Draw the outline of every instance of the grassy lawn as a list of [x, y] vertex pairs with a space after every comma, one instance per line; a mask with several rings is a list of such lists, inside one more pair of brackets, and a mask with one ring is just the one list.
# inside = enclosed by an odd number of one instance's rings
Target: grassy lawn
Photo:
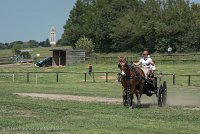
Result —
[[[108, 133], [119, 134], [123, 133], [154, 134], [182, 133], [185, 134], [189, 133], [196, 134], [200, 133], [200, 97], [199, 78], [193, 80], [193, 86], [187, 87], [187, 78], [181, 77], [177, 77], [176, 85], [172, 86], [172, 80], [170, 76], [164, 76], [163, 79], [167, 81], [168, 89], [168, 105], [165, 107], [157, 107], [155, 96], [150, 97], [142, 96], [142, 101], [149, 103], [148, 107], [133, 110], [122, 106], [122, 104], [111, 104], [92, 102], [64, 101], [65, 100], [52, 100], [28, 97], [21, 97], [12, 93], [23, 93], [25, 92], [63, 94], [69, 95], [88, 96], [97, 96], [104, 97], [121, 98], [121, 85], [116, 80], [116, 74], [109, 74], [109, 80], [106, 84], [104, 76], [106, 74], [96, 74], [95, 77], [96, 82], [94, 84], [91, 78], [87, 75], [87, 82], [85, 83], [83, 74], [60, 74], [58, 84], [56, 81], [56, 74], [40, 74], [30, 74], [30, 82], [26, 84], [26, 74], [16, 74], [14, 83], [12, 80], [12, 75], [8, 74], [1, 74], [0, 79], [1, 86], [0, 93], [0, 133], [4, 134], [17, 133], [25, 134], [28, 133], [50, 133], [50, 129], [56, 133], [86, 133]], [[0, 72], [16, 72], [20, 71], [24, 72], [28, 71], [39, 72], [55, 72], [59, 71], [72, 72], [87, 72], [87, 64], [72, 65], [67, 67], [56, 67], [40, 68], [33, 65], [18, 65], [14, 67], [12, 66], [0, 66]], [[188, 64], [168, 65], [158, 64], [157, 66], [158, 70], [164, 73], [189, 74], [199, 74], [199, 64]], [[108, 71], [117, 72], [119, 71], [116, 64], [93, 64], [94, 71]]]
[[[36, 85], [31, 83], [27, 84], [19, 83], [1, 83], [0, 98], [0, 129], [1, 129], [0, 133], [20, 133], [25, 134], [27, 131], [18, 130], [12, 131], [8, 129], [15, 128], [21, 129], [25, 128], [30, 129], [28, 133], [49, 133], [49, 130], [30, 130], [33, 128], [42, 129], [46, 128], [47, 129], [61, 129], [61, 131], [54, 132], [59, 133], [114, 133], [112, 134], [120, 133], [148, 133], [157, 134], [164, 133], [199, 133], [200, 129], [199, 125], [200, 121], [200, 109], [194, 106], [189, 106], [185, 107], [181, 106], [174, 106], [170, 105], [160, 108], [150, 99], [155, 98], [155, 95], [148, 99], [152, 106], [145, 108], [136, 109], [132, 110], [122, 106], [121, 104], [110, 104], [90, 102], [65, 101], [59, 100], [52, 100], [37, 98], [21, 97], [12, 93], [27, 92], [48, 93], [65, 94], [85, 96], [104, 96], [108, 97], [121, 98], [120, 83], [92, 83], [68, 82], [64, 84], [60, 83], [40, 84]], [[187, 87], [173, 86], [168, 86], [168, 99], [172, 98], [176, 95], [180, 95], [181, 94], [190, 99], [198, 98], [200, 95], [200, 89], [195, 87], [190, 87], [190, 91], [188, 91]], [[144, 94], [142, 99], [146, 99]]]
[[[26, 48], [29, 50], [34, 50], [31, 52], [30, 53], [32, 57], [32, 58], [36, 57], [36, 54], [40, 54], [41, 57], [45, 57], [52, 56], [52, 51], [49, 51], [55, 48], [49, 47], [41, 47], [39, 48]], [[9, 57], [13, 55], [14, 55], [11, 49], [7, 49], [5, 50], [0, 50], [0, 57]], [[67, 46], [63, 46], [65, 47], [56, 47], [56, 49], [71, 49], [71, 47]]]

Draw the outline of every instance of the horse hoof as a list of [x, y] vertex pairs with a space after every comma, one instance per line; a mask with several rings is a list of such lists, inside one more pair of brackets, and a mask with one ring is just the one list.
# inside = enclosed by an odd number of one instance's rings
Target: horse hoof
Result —
[[137, 106], [133, 103], [131, 107], [133, 109], [137, 108]]
[[130, 105], [129, 109], [133, 110], [135, 109], [131, 106]]
[[141, 104], [139, 104], [138, 103], [137, 108], [141, 108]]

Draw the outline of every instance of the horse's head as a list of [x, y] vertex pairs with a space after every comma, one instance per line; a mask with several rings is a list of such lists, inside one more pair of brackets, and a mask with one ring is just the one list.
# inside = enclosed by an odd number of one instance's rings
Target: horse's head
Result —
[[119, 57], [119, 62], [118, 67], [119, 67], [121, 71], [121, 75], [124, 76], [126, 76], [128, 72], [127, 61], [126, 62], [126, 57]]

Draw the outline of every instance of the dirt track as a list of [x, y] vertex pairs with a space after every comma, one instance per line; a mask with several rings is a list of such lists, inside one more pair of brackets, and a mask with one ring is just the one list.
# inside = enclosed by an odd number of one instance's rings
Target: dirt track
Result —
[[[25, 97], [27, 96], [29, 97], [40, 98], [44, 98], [54, 100], [69, 100], [73, 101], [90, 102], [98, 102], [114, 104], [122, 104], [122, 99], [106, 97], [101, 97], [83, 96], [66, 95], [60, 94], [52, 94], [34, 93], [14, 93], [17, 95]], [[174, 106], [195, 106], [200, 107], [200, 98], [191, 98], [187, 99], [183, 96], [168, 96], [168, 98], [167, 105]], [[152, 105], [157, 105], [157, 101], [156, 97], [148, 97], [142, 96], [142, 103], [152, 103]]]
[[121, 103], [122, 101], [121, 99], [111, 98], [103, 97], [99, 97], [83, 96], [77, 96], [71, 95], [55, 94], [50, 94], [34, 93], [14, 93], [21, 96], [27, 96], [31, 97], [44, 98], [54, 100], [70, 100], [75, 101], [90, 102], [97, 102], [112, 103]]

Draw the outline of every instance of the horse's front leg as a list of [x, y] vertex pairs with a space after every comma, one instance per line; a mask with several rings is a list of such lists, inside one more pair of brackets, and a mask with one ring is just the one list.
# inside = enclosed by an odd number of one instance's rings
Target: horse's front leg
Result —
[[134, 102], [133, 101], [133, 91], [130, 87], [128, 88], [127, 89], [127, 103], [129, 106], [133, 106]]
[[127, 88], [124, 88], [123, 86], [123, 97], [122, 95], [123, 99], [123, 105], [125, 106], [129, 105], [127, 103]]

